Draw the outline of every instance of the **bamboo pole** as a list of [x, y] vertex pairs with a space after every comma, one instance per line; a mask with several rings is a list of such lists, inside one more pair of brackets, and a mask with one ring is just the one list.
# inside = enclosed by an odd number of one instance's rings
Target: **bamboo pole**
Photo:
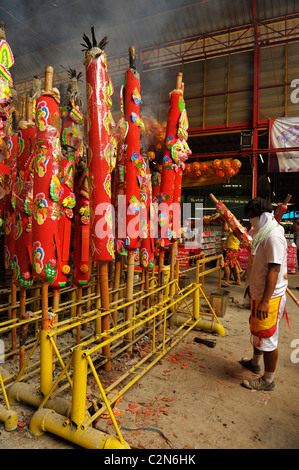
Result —
[[[141, 296], [143, 291], [144, 293], [145, 281], [145, 268], [142, 268], [142, 272], [141, 277], [142, 275], [140, 289], [141, 292]], [[139, 314], [142, 310], [143, 300], [141, 299], [139, 302], [139, 308], [138, 306]]]
[[[101, 307], [103, 311], [109, 311], [110, 307], [109, 292], [109, 271], [108, 262], [99, 262], [99, 271], [98, 269], [99, 276], [100, 290], [101, 298]], [[101, 324], [102, 332], [109, 330], [110, 326], [110, 319], [109, 314], [102, 316]], [[110, 358], [110, 344], [108, 344], [102, 348], [102, 353], [106, 358]], [[111, 362], [110, 360], [104, 364], [104, 371], [111, 371]], [[105, 341], [108, 337], [108, 336], [103, 339]]]
[[[159, 253], [158, 272], [158, 286], [161, 287], [162, 287], [163, 283], [163, 273], [164, 265], [165, 251], [162, 249], [161, 248]], [[158, 301], [159, 303], [163, 302], [163, 297], [164, 291], [165, 290], [161, 289], [158, 294]], [[161, 325], [162, 317], [162, 312], [158, 317], [159, 324], [158, 329], [161, 330], [162, 328], [162, 323]]]
[[[58, 321], [58, 316], [55, 312], [59, 309], [60, 297], [60, 288], [53, 288], [52, 310], [53, 314], [55, 314], [54, 321], [56, 324]], [[53, 361], [56, 356], [54, 350], [53, 351]], [[53, 362], [53, 372], [55, 369], [55, 363]], [[56, 342], [56, 337], [54, 337], [54, 341]]]
[[[81, 335], [81, 325], [78, 325], [77, 328], [76, 344], [78, 344], [80, 343]], [[79, 285], [77, 289], [77, 300], [79, 303], [82, 299], [82, 286]], [[76, 316], [79, 317], [82, 315], [82, 304], [79, 304], [77, 305]]]
[[[133, 250], [129, 250], [128, 253], [127, 268], [126, 291], [126, 302], [129, 302], [133, 300], [133, 296], [134, 274], [134, 265], [135, 253]], [[132, 348], [133, 332], [131, 331], [126, 334], [126, 343], [128, 343], [128, 347], [127, 352], [132, 354]], [[134, 305], [130, 305], [126, 308], [125, 319], [126, 321], [130, 320], [131, 321], [133, 317], [133, 311]]]
[[[11, 305], [15, 306], [17, 301], [17, 287], [14, 281], [14, 274], [12, 274], [11, 285]], [[12, 328], [11, 339], [11, 343], [12, 351], [16, 351], [16, 345], [17, 339], [16, 341], [17, 336], [17, 332], [16, 328]], [[16, 319], [17, 314], [17, 310], [14, 306], [11, 311], [11, 319]], [[12, 359], [16, 360], [16, 354], [14, 354]]]
[[291, 289], [287, 288], [286, 291], [288, 294], [296, 304], [298, 306], [299, 306], [299, 302], [298, 300], [290, 290]]
[[[149, 294], [149, 287], [150, 289], [149, 282], [149, 269], [146, 269], [145, 272], [145, 293], [148, 294]], [[145, 300], [145, 310], [149, 310], [150, 306], [150, 296], [148, 295]], [[148, 327], [149, 329], [150, 324], [148, 321], [146, 324], [147, 329]], [[149, 313], [146, 315], [149, 316]]]
[[[117, 302], [119, 298], [119, 290], [121, 271], [121, 266], [122, 262], [120, 257], [116, 255], [115, 267], [114, 280], [114, 290], [116, 290], [116, 291], [113, 295], [113, 302]], [[112, 318], [114, 326], [116, 326], [118, 321], [118, 315], [116, 310], [112, 314]]]
[[[19, 361], [19, 370], [21, 370], [24, 364], [25, 360], [25, 344], [27, 336], [28, 327], [28, 323], [27, 325], [22, 325], [20, 329], [20, 340]], [[20, 321], [22, 321], [29, 318], [29, 317], [28, 313], [26, 316], [26, 289], [22, 287], [20, 289], [20, 300], [19, 315]]]

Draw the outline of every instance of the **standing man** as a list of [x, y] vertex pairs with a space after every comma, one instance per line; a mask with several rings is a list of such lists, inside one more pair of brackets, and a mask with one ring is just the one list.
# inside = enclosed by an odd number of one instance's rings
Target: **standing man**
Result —
[[[224, 225], [224, 230], [227, 231], [229, 230], [229, 234], [226, 240], [226, 248], [224, 258], [224, 262], [225, 282], [221, 284], [224, 287], [228, 287], [230, 282], [230, 278], [231, 268], [234, 272], [236, 280], [232, 283], [237, 285], [241, 285], [240, 272], [238, 267], [237, 260], [239, 248], [239, 241], [237, 237], [233, 233], [232, 229], [226, 228]], [[227, 223], [224, 224], [227, 225]]]
[[275, 387], [274, 378], [278, 355], [278, 332], [279, 322], [285, 310], [286, 301], [287, 275], [287, 245], [284, 234], [284, 229], [275, 220], [271, 203], [261, 198], [254, 198], [245, 207], [245, 213], [249, 218], [251, 225], [256, 233], [251, 243], [253, 259], [250, 278], [251, 311], [250, 318], [250, 327], [253, 349], [253, 358], [248, 360], [242, 358], [241, 363], [244, 367], [257, 374], [261, 373], [262, 359], [264, 363], [264, 375], [256, 379], [249, 379], [243, 380], [242, 385], [250, 389], [272, 391]]

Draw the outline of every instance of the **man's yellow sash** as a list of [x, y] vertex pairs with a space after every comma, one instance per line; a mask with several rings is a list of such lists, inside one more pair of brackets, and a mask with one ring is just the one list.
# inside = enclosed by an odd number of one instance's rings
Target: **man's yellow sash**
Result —
[[269, 300], [269, 310], [267, 318], [263, 319], [259, 319], [256, 314], [258, 305], [260, 301], [251, 300], [251, 304], [250, 327], [251, 334], [260, 338], [268, 338], [272, 336], [276, 330], [277, 326], [278, 317], [280, 302], [282, 297], [277, 297]]

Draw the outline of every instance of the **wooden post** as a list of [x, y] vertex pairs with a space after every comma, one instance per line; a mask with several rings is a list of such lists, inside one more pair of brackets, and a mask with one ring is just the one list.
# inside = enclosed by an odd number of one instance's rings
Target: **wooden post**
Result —
[[[103, 311], [109, 311], [110, 307], [109, 296], [109, 277], [108, 262], [99, 262], [99, 277], [100, 281], [101, 303], [101, 307]], [[102, 332], [109, 330], [110, 326], [110, 321], [109, 314], [102, 316]], [[102, 348], [102, 354], [107, 358], [111, 357], [110, 356], [110, 343]], [[111, 361], [105, 362], [104, 369], [106, 371], [111, 371]], [[108, 339], [108, 336], [102, 339]]]
[[[25, 360], [25, 345], [27, 336], [28, 328], [28, 324], [21, 326], [20, 331], [20, 341], [19, 362], [19, 370], [21, 370], [24, 364]], [[29, 314], [26, 315], [26, 289], [22, 287], [20, 289], [20, 302], [19, 313], [20, 321], [24, 320], [29, 318]]]
[[[127, 271], [126, 294], [126, 301], [128, 302], [133, 300], [134, 273], [134, 263], [135, 253], [132, 249], [128, 253]], [[131, 331], [126, 334], [126, 342], [128, 343], [128, 347], [127, 352], [132, 354], [132, 346], [133, 332]], [[132, 320], [133, 316], [133, 305], [129, 305], [126, 309], [125, 320]]]
[[[78, 325], [77, 327], [77, 331], [76, 344], [78, 344], [80, 343], [81, 335], [81, 325]], [[82, 299], [82, 286], [78, 286], [77, 295], [77, 300], [79, 303]], [[79, 317], [82, 315], [82, 304], [78, 305], [77, 306], [76, 316]]]
[[[117, 292], [114, 292], [113, 297], [113, 302], [117, 302], [119, 298], [119, 291], [118, 291], [120, 284], [121, 266], [122, 262], [118, 255], [117, 257], [116, 255], [115, 267], [114, 280], [114, 290], [117, 290]], [[114, 326], [116, 326], [118, 321], [118, 315], [116, 310], [112, 315], [112, 318]]]
[[[14, 276], [12, 273], [11, 288], [11, 306], [15, 306], [17, 301], [17, 289], [16, 285], [14, 281]], [[16, 327], [12, 329], [11, 339], [12, 351], [16, 351], [16, 342], [17, 334]], [[11, 311], [11, 319], [15, 319], [17, 315], [17, 311], [16, 307], [14, 307], [13, 307]], [[14, 361], [16, 358], [16, 354], [14, 354], [13, 357]]]

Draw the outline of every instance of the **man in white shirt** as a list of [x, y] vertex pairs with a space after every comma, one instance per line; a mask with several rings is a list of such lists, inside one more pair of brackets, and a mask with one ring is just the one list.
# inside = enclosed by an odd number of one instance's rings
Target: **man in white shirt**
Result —
[[261, 363], [264, 359], [264, 375], [256, 379], [246, 379], [241, 384], [250, 389], [272, 391], [275, 387], [274, 378], [278, 354], [278, 334], [279, 322], [285, 310], [287, 281], [287, 245], [284, 235], [284, 229], [275, 221], [272, 206], [268, 201], [260, 198], [254, 198], [245, 207], [245, 213], [249, 218], [250, 222], [256, 233], [251, 245], [253, 258], [250, 279], [251, 311], [250, 321], [253, 349], [253, 356], [251, 360], [242, 359], [241, 364], [248, 369], [257, 374], [261, 373]]

